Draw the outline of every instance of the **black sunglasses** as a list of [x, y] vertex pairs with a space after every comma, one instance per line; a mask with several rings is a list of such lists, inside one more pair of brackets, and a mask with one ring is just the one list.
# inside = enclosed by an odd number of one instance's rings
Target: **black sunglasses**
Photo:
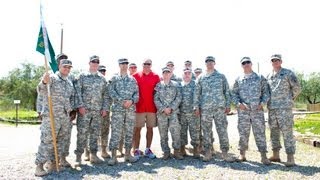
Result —
[[246, 61], [241, 63], [242, 65], [251, 64], [251, 61]]
[[143, 63], [143, 65], [146, 65], [150, 66], [152, 64], [150, 63]]
[[278, 59], [273, 59], [270, 61], [274, 62], [281, 61]]

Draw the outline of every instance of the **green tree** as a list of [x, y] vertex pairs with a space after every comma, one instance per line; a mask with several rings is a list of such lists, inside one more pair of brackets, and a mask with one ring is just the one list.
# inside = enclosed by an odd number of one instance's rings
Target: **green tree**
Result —
[[9, 109], [13, 108], [13, 100], [17, 99], [21, 100], [20, 107], [28, 109], [32, 109], [35, 110], [36, 99], [37, 93], [36, 88], [38, 83], [44, 72], [44, 67], [40, 67], [29, 63], [22, 63], [20, 68], [16, 68], [9, 72], [9, 75], [0, 79], [0, 105], [2, 109]]
[[305, 75], [301, 73], [297, 73], [298, 78], [301, 84], [302, 91], [300, 95], [300, 99], [302, 98], [304, 101], [309, 103], [310, 104], [315, 104], [320, 103], [320, 73], [318, 72], [314, 72], [310, 74], [305, 76]]

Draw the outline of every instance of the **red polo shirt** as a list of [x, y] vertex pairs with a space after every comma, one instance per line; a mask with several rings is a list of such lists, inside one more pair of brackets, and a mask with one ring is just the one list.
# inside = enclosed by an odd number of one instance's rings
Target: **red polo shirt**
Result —
[[154, 89], [157, 83], [161, 81], [160, 80], [159, 75], [156, 74], [151, 71], [149, 74], [145, 74], [142, 72], [135, 73], [133, 76], [136, 80], [138, 84], [139, 90], [139, 100], [137, 104], [136, 105], [136, 112], [139, 113], [146, 113], [144, 112], [156, 113], [157, 110], [154, 101]]

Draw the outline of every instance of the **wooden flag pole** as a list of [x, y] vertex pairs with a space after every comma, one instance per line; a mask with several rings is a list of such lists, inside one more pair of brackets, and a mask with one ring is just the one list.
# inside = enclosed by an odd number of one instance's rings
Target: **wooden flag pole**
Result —
[[[51, 131], [53, 143], [55, 159], [56, 163], [56, 168], [59, 173], [59, 162], [57, 146], [56, 139], [55, 124], [54, 119], [52, 106], [52, 102], [50, 88], [50, 81], [46, 84], [47, 88], [48, 96], [49, 114], [51, 127]], [[46, 57], [47, 56], [44, 56], [45, 60], [45, 70], [47, 74], [48, 72], [48, 63]]]

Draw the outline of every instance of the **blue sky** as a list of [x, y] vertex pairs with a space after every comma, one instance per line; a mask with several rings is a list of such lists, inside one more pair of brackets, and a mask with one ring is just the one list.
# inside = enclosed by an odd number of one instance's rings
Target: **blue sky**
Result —
[[[124, 57], [128, 58], [130, 62], [136, 62], [141, 71], [141, 63], [144, 58], [151, 58], [153, 62], [153, 69], [158, 73], [168, 60], [174, 61], [176, 65], [176, 73], [180, 75], [184, 60], [191, 60], [194, 67], [204, 67], [204, 58], [209, 55], [215, 56], [218, 70], [226, 75], [229, 81], [233, 81], [241, 71], [239, 60], [244, 56], [249, 56], [253, 61], [255, 71], [259, 62], [261, 74], [266, 74], [272, 69], [268, 58], [275, 53], [283, 54], [283, 66], [302, 72], [319, 72], [319, 65], [320, 29], [319, 22], [320, 12], [318, 8], [320, 3], [315, 0], [300, 1], [296, 0], [226, 0], [222, 1], [208, 0], [199, 1], [183, 0], [164, 0], [160, 1], [140, 0], [133, 1], [127, 0], [108, 1], [98, 0], [83, 1], [69, 0], [43, 0], [45, 19], [49, 35], [57, 54], [60, 50], [60, 35], [61, 23], [64, 28], [64, 53], [68, 54], [73, 63], [75, 69], [84, 70], [88, 69], [88, 61], [90, 56], [95, 54], [101, 57], [102, 64], [106, 65], [109, 75], [118, 71], [117, 59]], [[44, 63], [43, 56], [34, 50], [40, 25], [39, 0], [32, 1], [18, 0], [5, 0], [0, 2], [0, 14], [2, 25], [0, 36], [0, 42], [3, 64], [0, 68], [0, 77], [5, 76], [11, 70], [25, 61], [40, 65]]]

